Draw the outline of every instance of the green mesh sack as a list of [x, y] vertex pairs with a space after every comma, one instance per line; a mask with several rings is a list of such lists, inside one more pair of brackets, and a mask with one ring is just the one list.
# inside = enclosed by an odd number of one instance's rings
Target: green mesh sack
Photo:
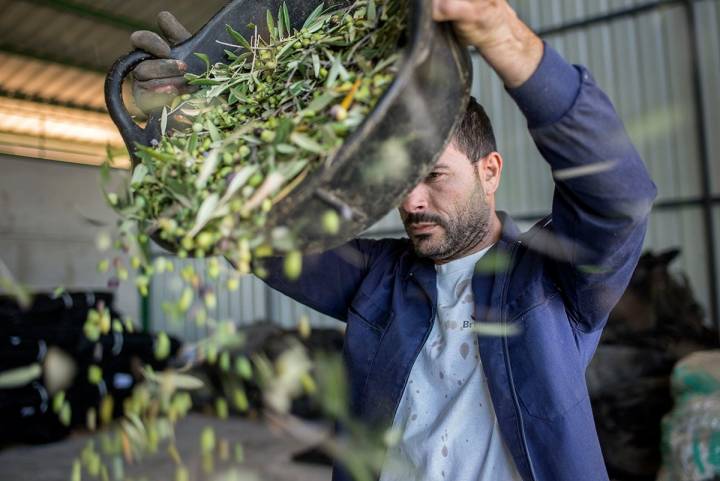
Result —
[[662, 444], [663, 466], [657, 481], [695, 481], [720, 480], [720, 350], [714, 350], [694, 353], [679, 361], [673, 370], [671, 382], [675, 404], [673, 410], [665, 416], [662, 422]]

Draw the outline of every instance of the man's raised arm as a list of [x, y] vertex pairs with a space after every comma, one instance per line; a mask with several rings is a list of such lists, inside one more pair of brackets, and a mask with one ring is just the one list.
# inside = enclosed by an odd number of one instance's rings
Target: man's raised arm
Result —
[[565, 248], [565, 262], [555, 263], [555, 279], [564, 293], [567, 309], [577, 328], [585, 332], [602, 328], [610, 311], [626, 288], [640, 254], [656, 189], [609, 99], [598, 87], [586, 69], [570, 65], [521, 22], [505, 0], [434, 0], [434, 19], [453, 21], [453, 27], [464, 42], [477, 48], [482, 56], [504, 81], [506, 88], [526, 117], [531, 134], [540, 152], [552, 169], [556, 184], [552, 214], [552, 231]]

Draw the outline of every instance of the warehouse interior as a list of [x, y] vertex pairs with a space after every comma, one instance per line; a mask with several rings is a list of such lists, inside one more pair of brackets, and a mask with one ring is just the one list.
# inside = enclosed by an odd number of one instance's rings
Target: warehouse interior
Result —
[[[106, 254], [97, 250], [99, 237], [114, 231], [116, 218], [100, 188], [100, 166], [111, 154], [113, 183], [129, 176], [130, 160], [122, 139], [106, 110], [104, 94], [105, 75], [114, 61], [131, 50], [129, 35], [136, 30], [156, 30], [157, 12], [169, 10], [194, 33], [227, 2], [221, 0], [189, 1], [0, 0], [0, 268], [0, 272], [34, 293], [50, 294], [58, 288], [75, 293], [108, 292], [107, 276], [97, 271]], [[715, 0], [510, 0], [520, 17], [571, 62], [587, 66], [614, 103], [658, 188], [644, 250], [653, 254], [645, 258], [682, 293], [665, 300], [674, 316], [694, 315], [712, 333], [720, 327], [720, 162], [715, 158], [720, 149], [720, 3]], [[526, 129], [525, 121], [493, 71], [473, 52], [472, 94], [483, 104], [494, 123], [499, 148], [507, 161], [497, 205], [528, 228], [548, 214], [554, 190], [552, 178]], [[341, 331], [343, 324], [291, 300], [252, 276], [242, 277], [237, 293], [222, 290], [232, 273], [226, 269], [215, 281], [217, 304], [211, 318], [233, 320], [239, 327], [262, 323], [293, 330], [301, 318], [314, 328]], [[248, 469], [258, 470], [261, 479], [329, 479], [329, 466], [291, 462], [290, 457], [314, 443], [272, 437], [272, 432], [245, 418], [231, 425], [211, 419], [220, 437], [243, 440]], [[162, 304], [179, 293], [171, 272], [153, 277], [146, 298], [128, 282], [112, 289], [114, 308], [148, 332], [165, 332], [182, 342], [197, 342], [211, 334], [208, 325], [172, 320]], [[35, 446], [13, 442], [0, 451], [2, 480], [24, 480], [32, 469], [37, 480], [66, 480], [88, 433], [83, 432], [58, 443]], [[606, 459], [617, 458], [614, 480], [656, 479], [661, 447], [644, 433], [624, 447], [607, 441]], [[135, 464], [131, 479], [167, 479], [173, 475], [173, 463], [149, 459]], [[363, 234], [369, 238], [404, 237], [406, 232], [395, 210]], [[173, 258], [158, 248], [153, 255], [167, 258], [177, 273], [190, 264], [201, 276], [208, 271], [207, 260]], [[207, 412], [187, 420], [185, 446], [190, 453]], [[39, 457], [57, 460], [57, 467], [37, 467]], [[647, 409], [667, 413], [671, 406], [660, 402]], [[639, 467], [617, 452], [625, 450], [625, 457], [651, 460]], [[651, 388], [666, 397], [667, 384]], [[629, 422], [636, 411], [627, 411], [623, 422]], [[278, 463], [261, 461], [264, 452]], [[126, 104], [131, 105], [131, 90], [126, 89]], [[659, 437], [660, 422], [650, 429]], [[201, 460], [190, 455], [197, 471]], [[709, 346], [720, 340], [708, 339]]]

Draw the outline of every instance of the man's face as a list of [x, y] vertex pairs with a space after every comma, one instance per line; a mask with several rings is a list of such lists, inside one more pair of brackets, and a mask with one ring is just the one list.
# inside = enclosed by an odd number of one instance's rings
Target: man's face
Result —
[[[445, 261], [461, 257], [469, 252], [487, 237], [491, 218], [495, 208], [491, 203], [491, 196], [487, 195], [483, 159], [474, 164], [451, 143], [442, 154], [430, 174], [411, 191], [400, 206], [399, 212], [407, 233], [418, 255], [438, 261]], [[494, 184], [489, 186], [494, 194]]]

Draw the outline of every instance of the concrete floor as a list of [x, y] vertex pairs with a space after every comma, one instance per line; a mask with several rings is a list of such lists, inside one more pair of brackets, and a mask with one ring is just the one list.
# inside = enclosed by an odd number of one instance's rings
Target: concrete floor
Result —
[[[227, 465], [218, 464], [212, 476], [203, 473], [200, 451], [200, 434], [206, 426], [213, 426], [217, 440], [224, 438], [233, 443], [239, 442], [244, 446], [245, 462], [241, 465], [234, 465], [258, 476], [243, 476], [241, 480], [282, 481], [329, 481], [331, 476], [330, 467], [293, 463], [290, 456], [310, 447], [315, 441], [299, 442], [272, 432], [267, 426], [257, 421], [233, 418], [226, 420], [192, 414], [176, 425], [176, 444], [184, 463], [190, 471], [190, 481], [208, 481], [223, 480], [222, 474]], [[73, 460], [79, 455], [86, 443], [93, 435], [79, 434], [57, 443], [43, 446], [17, 446], [0, 451], [0, 481], [69, 481]], [[159, 454], [147, 457], [131, 466], [126, 466], [125, 479], [152, 481], [175, 481], [175, 464], [163, 448]], [[84, 473], [83, 480], [92, 479]], [[230, 478], [235, 481], [239, 478]]]

